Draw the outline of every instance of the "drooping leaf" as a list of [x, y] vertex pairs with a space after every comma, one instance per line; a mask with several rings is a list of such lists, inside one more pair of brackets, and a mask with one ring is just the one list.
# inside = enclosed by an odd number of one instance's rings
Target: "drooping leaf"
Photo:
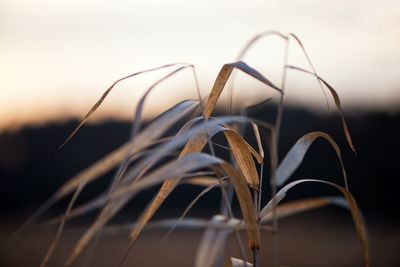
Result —
[[276, 170], [276, 177], [277, 185], [279, 186], [283, 184], [287, 181], [302, 162], [306, 153], [313, 142], [318, 138], [322, 138], [328, 141], [335, 151], [337, 156], [339, 159], [343, 175], [344, 181], [347, 188], [347, 177], [342, 160], [341, 155], [340, 149], [333, 139], [327, 134], [323, 132], [312, 132], [305, 135], [298, 140], [291, 148]]
[[260, 247], [260, 233], [258, 229], [257, 224], [256, 212], [250, 192], [246, 182], [244, 178], [241, 173], [230, 164], [226, 163], [217, 166], [222, 169], [224, 174], [228, 176], [234, 188], [236, 195], [238, 199], [241, 210], [247, 229], [247, 237], [249, 246], [251, 250], [258, 250]]
[[151, 72], [162, 69], [179, 65], [183, 65], [186, 67], [190, 67], [190, 65], [186, 64], [179, 63], [175, 63], [173, 64], [169, 64], [154, 68], [149, 69], [142, 71], [137, 72], [133, 74], [123, 77], [114, 82], [103, 94], [100, 98], [89, 111], [84, 117], [79, 124], [67, 138], [64, 142], [60, 147], [60, 148], [64, 146], [79, 130], [87, 121], [101, 105], [108, 95], [117, 84], [123, 81], [145, 73]]
[[[276, 212], [275, 216], [280, 219], [285, 217], [290, 216], [310, 210], [319, 208], [331, 204], [342, 203], [343, 198], [333, 197], [319, 197], [317, 198], [311, 198], [294, 201], [276, 206]], [[273, 220], [273, 212], [267, 212], [261, 219], [262, 223], [268, 222]]]
[[205, 154], [193, 153], [182, 158], [170, 162], [158, 168], [144, 177], [140, 180], [130, 185], [117, 186], [114, 191], [110, 193], [108, 204], [103, 209], [93, 224], [86, 231], [75, 246], [72, 253], [68, 259], [67, 264], [71, 264], [75, 258], [76, 258], [92, 239], [97, 232], [104, 227], [105, 224], [136, 194], [140, 191], [155, 185], [169, 179], [173, 179], [175, 177], [180, 177], [192, 171], [223, 162], [219, 159]]
[[[136, 241], [144, 227], [153, 216], [158, 209], [165, 200], [179, 183], [181, 179], [180, 177], [176, 177], [173, 179], [165, 181], [159, 191], [155, 197], [139, 218], [137, 227], [130, 233], [131, 242], [130, 247]], [[194, 152], [198, 152], [202, 151], [208, 140], [207, 136], [204, 134], [198, 134], [189, 139], [189, 140], [180, 154], [180, 157], [183, 157], [189, 154]]]
[[13, 235], [16, 236], [26, 227], [50, 208], [55, 203], [59, 200], [75, 190], [83, 184], [86, 184], [98, 178], [103, 174], [115, 167], [124, 160], [127, 156], [135, 154], [144, 149], [149, 145], [151, 145], [154, 141], [156, 139], [166, 132], [172, 125], [185, 116], [189, 114], [198, 107], [199, 102], [190, 100], [181, 102], [158, 117], [131, 141], [123, 145], [84, 170], [71, 178], [30, 217]]
[[198, 200], [210, 191], [221, 183], [221, 181], [217, 180], [218, 181], [214, 181], [214, 183], [208, 186], [197, 195], [190, 203], [186, 208], [182, 214], [176, 222], [177, 223], [173, 225], [166, 235], [165, 239], [169, 236], [172, 231], [182, 222], [184, 218], [191, 209], [198, 201]]
[[[210, 220], [202, 218], [185, 218], [181, 220], [178, 218], [170, 218], [168, 219], [164, 219], [152, 221], [147, 224], [143, 231], [147, 231], [165, 229], [169, 229], [175, 225], [176, 228], [183, 229], [199, 230], [207, 228], [213, 228], [217, 229], [222, 228], [229, 229], [231, 232], [235, 230], [245, 230], [245, 225], [242, 220], [235, 218], [230, 218], [228, 222], [224, 224], [220, 224], [216, 225]], [[131, 224], [113, 225], [105, 226], [102, 232], [108, 236], [125, 235], [124, 236], [136, 227], [136, 223]], [[178, 220], [180, 222], [177, 224]]]
[[334, 88], [330, 85], [323, 79], [321, 77], [314, 73], [298, 67], [289, 65], [288, 68], [296, 70], [313, 75], [314, 76], [326, 86], [329, 90], [333, 98], [342, 120], [343, 128], [346, 139], [351, 149], [356, 154], [356, 150], [351, 137], [346, 121], [345, 121], [343, 112], [339, 96]]
[[218, 75], [204, 108], [203, 115], [206, 119], [209, 118], [216, 105], [217, 102], [231, 74], [234, 68], [238, 69], [263, 83], [268, 86], [281, 93], [281, 90], [271, 82], [267, 79], [260, 73], [243, 62], [239, 61], [233, 63], [225, 64], [221, 69]]
[[259, 186], [259, 179], [258, 175], [252, 155], [251, 151], [241, 135], [235, 131], [230, 129], [224, 131], [225, 136], [227, 140], [232, 151], [232, 153], [238, 166], [247, 182], [253, 189], [258, 190]]
[[369, 249], [369, 241], [367, 229], [361, 212], [354, 198], [350, 192], [344, 188], [334, 183], [322, 180], [310, 179], [304, 179], [302, 180], [298, 180], [290, 183], [285, 186], [280, 190], [278, 192], [261, 211], [259, 215], [260, 219], [266, 216], [272, 209], [278, 205], [280, 201], [284, 198], [289, 190], [294, 187], [300, 184], [305, 183], [321, 183], [329, 185], [334, 187], [340, 191], [345, 197], [349, 207], [353, 221], [361, 247], [363, 257], [364, 265], [367, 267], [371, 266], [370, 254]]
[[198, 105], [198, 101], [185, 101], [172, 108], [161, 116], [156, 119], [129, 143], [122, 146], [111, 153], [96, 163], [74, 177], [68, 180], [68, 182], [61, 187], [56, 194], [56, 198], [59, 199], [69, 193], [83, 183], [87, 183], [95, 179], [116, 166], [119, 163], [129, 154], [134, 154], [147, 147], [155, 139], [159, 137], [170, 127], [180, 119], [193, 111]]

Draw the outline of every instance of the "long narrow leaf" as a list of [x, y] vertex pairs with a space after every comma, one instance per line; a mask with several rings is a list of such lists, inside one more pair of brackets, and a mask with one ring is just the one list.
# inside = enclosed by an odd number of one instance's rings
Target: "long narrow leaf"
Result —
[[[320, 208], [330, 204], [342, 204], [343, 197], [320, 197], [316, 198], [303, 199], [299, 200], [276, 206], [276, 212], [275, 216], [280, 219], [286, 217], [314, 209]], [[271, 221], [273, 221], [273, 213], [268, 212], [265, 216], [261, 218], [261, 222], [264, 223]]]
[[267, 215], [286, 195], [289, 190], [298, 185], [304, 183], [321, 183], [329, 185], [334, 187], [340, 191], [345, 197], [349, 207], [353, 221], [361, 247], [363, 259], [365, 266], [368, 267], [371, 265], [370, 255], [369, 248], [369, 241], [367, 229], [361, 212], [354, 198], [350, 192], [344, 188], [336, 184], [327, 181], [312, 179], [304, 179], [302, 180], [298, 180], [290, 183], [285, 186], [280, 190], [278, 192], [273, 199], [270, 200], [268, 204], [264, 207], [260, 213], [259, 217], [260, 219]]
[[[142, 214], [139, 219], [137, 226], [130, 234], [131, 241], [130, 248], [139, 236], [144, 227], [147, 223], [150, 220], [161, 205], [179, 183], [181, 179], [177, 176], [176, 178], [166, 181], [163, 184], [156, 196]], [[207, 137], [203, 134], [197, 134], [191, 138], [180, 153], [180, 157], [183, 157], [191, 153], [196, 152], [200, 152], [204, 147], [208, 141]]]
[[109, 196], [110, 201], [107, 204], [94, 222], [83, 235], [75, 246], [72, 253], [67, 261], [67, 265], [71, 264], [75, 258], [76, 258], [92, 239], [97, 232], [104, 227], [104, 226], [133, 196], [140, 191], [172, 178], [182, 176], [194, 170], [217, 164], [222, 164], [221, 160], [205, 154], [195, 154], [193, 153], [180, 159], [175, 160], [160, 167], [144, 177], [139, 181], [129, 186], [117, 186], [113, 192]]
[[279, 186], [285, 183], [291, 176], [295, 170], [296, 170], [303, 160], [306, 153], [313, 142], [318, 138], [322, 138], [328, 141], [335, 151], [337, 156], [339, 159], [344, 180], [347, 189], [347, 177], [342, 160], [341, 153], [339, 147], [333, 139], [327, 134], [323, 132], [312, 132], [305, 135], [299, 139], [292, 147], [286, 155], [282, 161], [277, 169], [276, 173], [276, 177], [277, 185]]
[[60, 147], [64, 146], [78, 131], [94, 113], [99, 107], [101, 105], [108, 95], [117, 84], [123, 81], [136, 76], [146, 73], [170, 67], [179, 65], [183, 65], [187, 66], [190, 64], [182, 63], [176, 63], [172, 64], [169, 64], [154, 68], [149, 69], [142, 71], [137, 72], [121, 78], [114, 82], [103, 94], [100, 98], [89, 111], [84, 117], [79, 124], [67, 138], [64, 142]]
[[281, 93], [281, 90], [271, 82], [267, 79], [260, 73], [243, 62], [241, 61], [230, 63], [231, 64], [225, 64], [221, 69], [218, 75], [204, 108], [203, 114], [205, 118], [209, 118], [216, 105], [217, 102], [231, 74], [234, 68], [238, 69], [263, 83], [268, 86]]
[[249, 185], [257, 191], [259, 187], [259, 179], [258, 175], [252, 155], [251, 151], [241, 135], [236, 132], [237, 131], [231, 130], [225, 130], [224, 133], [227, 140], [231, 149], [236, 162], [244, 177]]
[[260, 232], [258, 231], [256, 214], [251, 195], [249, 189], [245, 180], [241, 173], [236, 170], [231, 164], [225, 163], [218, 166], [223, 170], [223, 171], [229, 178], [232, 183], [237, 196], [244, 220], [246, 224], [247, 229], [248, 243], [251, 250], [258, 250], [260, 247]]
[[330, 85], [323, 79], [321, 77], [314, 73], [298, 67], [289, 65], [287, 67], [290, 69], [296, 70], [313, 75], [314, 76], [324, 84], [329, 90], [333, 98], [334, 98], [335, 104], [338, 110], [342, 120], [343, 128], [346, 139], [350, 147], [355, 154], [356, 150], [351, 137], [346, 121], [345, 121], [343, 112], [340, 99], [339, 96], [334, 88]]

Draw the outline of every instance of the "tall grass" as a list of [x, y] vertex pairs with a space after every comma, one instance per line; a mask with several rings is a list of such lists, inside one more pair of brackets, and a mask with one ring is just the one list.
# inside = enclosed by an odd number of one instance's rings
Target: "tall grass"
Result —
[[[194, 266], [215, 266], [227, 261], [229, 266], [260, 266], [263, 261], [259, 251], [263, 244], [260, 236], [262, 231], [279, 232], [279, 218], [336, 203], [349, 208], [359, 240], [365, 266], [370, 266], [370, 258], [367, 232], [362, 215], [348, 187], [346, 173], [342, 160], [340, 148], [328, 134], [323, 132], [311, 132], [299, 138], [282, 160], [278, 158], [279, 138], [284, 106], [285, 87], [288, 71], [297, 71], [314, 76], [327, 99], [326, 89], [330, 94], [341, 117], [343, 131], [350, 148], [356, 152], [343, 114], [340, 99], [334, 88], [318, 75], [303, 45], [297, 36], [272, 31], [258, 34], [247, 43], [235, 62], [222, 66], [208, 97], [202, 100], [195, 65], [183, 63], [170, 64], [132, 74], [118, 80], [110, 86], [64, 143], [68, 142], [95, 112], [116, 84], [138, 75], [168, 68], [168, 73], [150, 86], [138, 102], [129, 140], [123, 145], [70, 179], [32, 216], [24, 226], [32, 223], [58, 201], [72, 195], [67, 209], [62, 216], [52, 221], [59, 224], [57, 233], [40, 266], [45, 266], [53, 253], [67, 221], [95, 209], [99, 209], [99, 215], [78, 240], [65, 264], [72, 264], [118, 212], [140, 192], [161, 184], [160, 189], [130, 229], [130, 244], [126, 252], [126, 256], [146, 226], [175, 228], [183, 226], [195, 229], [205, 229], [194, 261]], [[244, 109], [239, 115], [232, 115], [234, 87], [226, 84], [235, 71], [241, 71], [262, 83], [267, 90], [273, 90], [279, 97], [276, 120], [274, 125], [249, 117]], [[143, 128], [141, 115], [147, 97], [159, 84], [183, 71], [192, 71], [199, 99], [184, 101], [169, 109]], [[324, 139], [332, 146], [342, 169], [343, 185], [317, 179], [304, 179], [287, 182], [302, 161], [309, 148], [316, 139]], [[261, 73], [244, 62], [243, 58], [258, 40], [267, 37], [281, 38], [285, 44], [285, 53], [283, 57], [283, 73], [280, 85], [276, 85]], [[191, 183], [205, 188], [190, 204], [181, 217], [159, 222], [150, 222], [153, 216], [175, 188], [183, 183]], [[217, 187], [221, 192], [220, 213], [209, 219], [184, 219], [187, 213], [201, 197]], [[312, 198], [280, 204], [293, 187], [298, 187], [305, 183], [321, 183], [337, 189], [342, 196]], [[116, 170], [109, 189], [93, 200], [75, 208], [75, 201], [87, 185], [111, 170]], [[289, 47], [293, 43], [300, 46], [309, 64], [310, 70], [288, 64]], [[223, 258], [226, 238], [230, 233], [234, 235], [242, 258]], [[212, 114], [223, 91], [228, 90], [228, 114], [216, 117]], [[216, 151], [213, 137], [218, 134], [223, 135], [227, 142], [223, 146], [230, 152], [230, 159], [222, 158]], [[246, 125], [252, 128], [257, 144], [256, 149], [249, 144], [242, 133]], [[236, 219], [232, 211], [233, 195], [240, 204], [241, 217]], [[178, 122], [184, 120], [184, 125], [173, 135], [165, 136], [168, 130]], [[271, 187], [272, 196], [268, 196], [262, 190], [264, 184]], [[246, 231], [246, 240], [240, 235], [240, 231]], [[268, 255], [274, 258], [276, 251]], [[275, 258], [274, 265], [279, 264]]]

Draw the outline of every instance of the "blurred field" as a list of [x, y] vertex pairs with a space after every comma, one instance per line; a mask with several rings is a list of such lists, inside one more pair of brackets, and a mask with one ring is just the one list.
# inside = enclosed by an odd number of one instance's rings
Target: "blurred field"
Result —
[[[316, 267], [351, 267], [362, 266], [360, 248], [349, 215], [346, 211], [336, 208], [329, 208], [324, 211], [314, 211], [289, 218], [280, 221], [279, 246], [279, 262], [281, 266]], [[163, 241], [166, 231], [161, 229], [152, 231], [146, 231], [133, 248], [123, 266], [177, 266], [192, 266], [197, 247], [201, 236], [201, 231], [176, 230], [167, 240]], [[26, 233], [14, 246], [6, 246], [5, 240], [9, 234], [17, 225], [2, 225], [1, 226], [1, 247], [0, 266], [13, 267], [38, 266], [54, 234], [54, 229], [40, 230]], [[398, 252], [400, 245], [400, 227], [393, 222], [389, 224], [367, 219], [371, 240], [371, 247], [374, 266], [389, 267], [395, 267], [400, 265], [400, 256]], [[112, 234], [104, 232], [94, 251], [92, 246], [73, 266], [88, 266], [106, 267], [117, 266], [128, 244], [126, 232]], [[70, 228], [64, 234], [60, 245], [56, 250], [54, 257], [50, 262], [49, 266], [63, 266], [65, 261], [80, 233], [79, 227], [75, 226], [74, 230]], [[263, 266], [271, 266], [273, 251], [271, 234], [264, 234], [262, 238], [267, 246], [262, 248], [261, 256], [263, 260]], [[228, 243], [228, 250], [239, 256], [234, 238], [230, 237]]]

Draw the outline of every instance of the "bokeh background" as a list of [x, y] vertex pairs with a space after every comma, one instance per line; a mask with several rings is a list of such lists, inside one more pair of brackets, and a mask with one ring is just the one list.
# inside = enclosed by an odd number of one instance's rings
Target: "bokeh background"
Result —
[[[27, 234], [26, 239], [13, 247], [8, 246], [5, 240], [59, 186], [70, 177], [125, 142], [129, 135], [130, 123], [138, 98], [151, 83], [166, 71], [162, 71], [126, 81], [117, 86], [86, 126], [62, 150], [56, 150], [109, 85], [119, 78], [141, 70], [175, 62], [186, 62], [195, 64], [203, 97], [207, 95], [222, 64], [233, 61], [248, 40], [256, 34], [268, 30], [295, 33], [303, 42], [319, 74], [335, 88], [341, 97], [344, 111], [358, 151], [356, 156], [347, 148], [333, 102], [328, 106], [315, 78], [289, 71], [280, 152], [281, 159], [298, 138], [310, 131], [321, 130], [330, 133], [343, 149], [344, 162], [349, 174], [350, 186], [363, 211], [370, 230], [372, 251], [377, 266], [398, 266], [400, 259], [396, 251], [400, 246], [400, 232], [398, 204], [400, 132], [400, 48], [400, 3], [396, 1], [318, 1], [314, 0], [296, 1], [158, 1], [61, 1], [0, 0], [0, 202], [1, 266], [38, 266], [55, 229], [47, 229]], [[361, 261], [357, 241], [347, 212], [336, 206], [282, 220], [280, 263], [292, 266], [359, 266]], [[150, 256], [155, 243], [167, 265], [186, 266], [191, 264], [201, 232], [178, 232], [166, 250], [162, 244], [163, 232], [145, 234], [131, 261], [142, 266], [160, 266], [158, 261]], [[192, 74], [188, 71], [180, 73], [160, 86], [150, 94], [145, 106], [144, 119], [149, 120], [181, 100], [197, 96]], [[285, 42], [275, 37], [268, 37], [259, 42], [243, 59], [274, 82], [280, 85]], [[293, 178], [324, 178], [340, 182], [340, 169], [332, 150], [324, 142], [317, 142]], [[236, 110], [269, 98], [273, 100], [264, 108], [251, 114], [274, 123], [276, 94], [238, 72], [234, 100]], [[199, 190], [187, 185], [179, 189], [156, 218], [179, 215]], [[124, 235], [101, 241], [97, 255], [103, 255], [102, 250], [111, 253], [108, 261], [96, 256], [89, 264], [112, 266], [117, 263], [126, 244]], [[215, 192], [200, 202], [191, 215], [210, 217], [218, 208], [219, 192]], [[117, 222], [133, 221], [155, 191], [142, 193]], [[77, 230], [71, 230], [51, 263], [55, 266], [62, 263], [77, 236]], [[291, 199], [336, 193], [316, 186], [309, 186], [292, 193]], [[300, 48], [291, 42], [288, 63], [308, 68], [307, 62]], [[82, 201], [89, 199], [108, 183], [106, 177], [83, 194]], [[55, 214], [64, 207], [62, 203], [47, 215]], [[107, 243], [119, 248], [111, 251]], [[227, 103], [225, 93], [220, 103]]]

